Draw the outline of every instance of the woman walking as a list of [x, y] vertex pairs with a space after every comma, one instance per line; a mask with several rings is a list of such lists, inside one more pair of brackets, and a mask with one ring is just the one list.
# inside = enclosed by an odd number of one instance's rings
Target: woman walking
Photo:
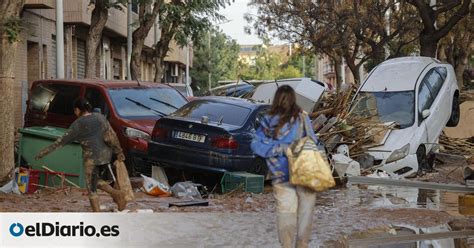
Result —
[[111, 167], [112, 155], [115, 155], [117, 160], [125, 161], [125, 159], [117, 137], [106, 118], [102, 114], [96, 113], [91, 113], [91, 106], [84, 98], [80, 98], [74, 101], [74, 113], [79, 118], [75, 120], [67, 131], [51, 145], [41, 150], [35, 158], [38, 160], [57, 149], [71, 142], [76, 141], [81, 144], [83, 152], [84, 169], [90, 203], [94, 212], [100, 212], [100, 207], [97, 192], [98, 188], [110, 194], [121, 212], [126, 206], [125, 193], [110, 186], [114, 177], [113, 172]]
[[316, 196], [314, 191], [304, 187], [291, 185], [289, 182], [289, 164], [287, 156], [285, 154], [287, 148], [294, 142], [301, 138], [301, 133], [308, 135], [316, 140], [316, 136], [311, 128], [311, 133], [305, 134], [302, 128], [302, 121], [305, 121], [311, 127], [310, 122], [309, 118], [306, 114], [303, 120], [300, 117], [303, 112], [300, 107], [296, 104], [296, 96], [294, 90], [289, 86], [280, 86], [274, 97], [273, 103], [269, 112], [261, 121], [260, 126], [257, 130], [252, 143], [252, 150], [258, 155], [266, 159], [267, 166], [272, 174], [273, 193], [276, 200], [277, 207], [277, 224], [279, 239], [282, 246], [286, 248], [294, 246], [296, 236], [296, 247], [307, 247], [311, 233], [312, 225], [312, 219]]

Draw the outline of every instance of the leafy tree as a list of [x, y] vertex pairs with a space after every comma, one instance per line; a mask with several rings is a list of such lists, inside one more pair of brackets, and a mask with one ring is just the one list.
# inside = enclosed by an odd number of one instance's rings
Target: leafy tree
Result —
[[[153, 54], [156, 69], [154, 80], [156, 82], [160, 82], [164, 74], [164, 60], [170, 49], [170, 44], [173, 39], [180, 46], [184, 46], [192, 42], [197, 43], [204, 30], [208, 30], [212, 25], [212, 21], [220, 21], [226, 18], [217, 12], [222, 8], [230, 4], [231, 0], [174, 0], [168, 1], [154, 0], [132, 0], [138, 2], [141, 6], [139, 26], [137, 30], [142, 30], [140, 36], [135, 39], [134, 43], [142, 43], [149, 31], [149, 28], [140, 28], [150, 26], [158, 19], [160, 30], [159, 41], [154, 45]], [[135, 45], [137, 46], [132, 56], [140, 56], [141, 52], [139, 45]], [[139, 71], [139, 65], [132, 65], [133, 70]], [[139, 75], [136, 71], [131, 76], [136, 79]], [[154, 9], [150, 13], [151, 5], [154, 1]], [[155, 9], [159, 10], [154, 16]], [[136, 58], [131, 61], [137, 60]]]
[[294, 78], [298, 78], [303, 76], [300, 70], [301, 69], [299, 69], [292, 65], [288, 65], [290, 66], [287, 66], [279, 72], [277, 78], [275, 79], [281, 79]]
[[239, 53], [240, 48], [236, 41], [219, 30], [213, 29], [212, 31], [206, 32], [201, 35], [202, 39], [195, 43], [193, 49], [194, 53], [193, 58], [193, 67], [191, 70], [191, 75], [195, 83], [202, 89], [207, 89], [209, 86], [209, 75], [211, 75], [211, 88], [215, 86], [219, 80], [237, 80], [237, 73]]
[[91, 16], [91, 23], [89, 29], [88, 35], [86, 41], [86, 57], [85, 72], [86, 78], [92, 78], [96, 77], [96, 71], [97, 55], [96, 51], [101, 40], [103, 30], [107, 22], [109, 14], [109, 9], [112, 8], [122, 9], [122, 7], [127, 4], [127, 0], [96, 0], [93, 2], [91, 1], [94, 7]]
[[14, 168], [14, 124], [14, 110], [14, 88], [15, 78], [14, 71], [16, 56], [16, 50], [21, 30], [20, 19], [20, 11], [21, 13], [25, 0], [2, 0], [0, 3], [0, 91], [2, 95], [0, 99], [0, 185], [2, 185], [11, 179], [12, 171]]
[[292, 54], [289, 59], [287, 63], [287, 67], [293, 66], [291, 67], [293, 67], [299, 71], [299, 77], [306, 77], [315, 78], [316, 76], [314, 72], [314, 69], [316, 65], [315, 55], [314, 57], [312, 54], [301, 54], [297, 49], [297, 53]]
[[[341, 82], [340, 64], [343, 57], [358, 83], [359, 79], [359, 69], [367, 60], [375, 58], [384, 58], [384, 51], [386, 47], [392, 45], [405, 46], [414, 41], [406, 39], [408, 33], [412, 33], [415, 28], [413, 24], [416, 16], [413, 9], [401, 4], [403, 0], [395, 0], [379, 1], [375, 0], [361, 1], [315, 1], [311, 0], [289, 1], [278, 1], [252, 0], [251, 5], [258, 7], [257, 16], [247, 16], [247, 20], [251, 23], [253, 30], [260, 35], [271, 35], [280, 39], [299, 44], [303, 48], [310, 50], [315, 53], [327, 55], [336, 65], [336, 71], [339, 86]], [[393, 48], [394, 52], [402, 49]], [[390, 13], [390, 18], [387, 18], [387, 13]]]

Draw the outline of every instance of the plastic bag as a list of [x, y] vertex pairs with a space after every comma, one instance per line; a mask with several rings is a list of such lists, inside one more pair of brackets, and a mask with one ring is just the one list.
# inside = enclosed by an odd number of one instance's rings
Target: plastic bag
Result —
[[149, 177], [142, 175], [140, 175], [144, 178], [143, 187], [144, 192], [150, 195], [155, 196], [163, 197], [167, 197], [171, 196], [171, 193], [169, 187], [162, 183], [150, 177]]
[[171, 191], [175, 197], [181, 198], [192, 199], [202, 199], [202, 197], [197, 187], [201, 185], [193, 183], [191, 182], [187, 181], [185, 182], [180, 182], [176, 183], [171, 187]]
[[0, 192], [7, 193], [12, 193], [20, 195], [21, 193], [18, 186], [17, 182], [15, 180], [11, 180], [11, 181], [1, 187], [0, 188]]

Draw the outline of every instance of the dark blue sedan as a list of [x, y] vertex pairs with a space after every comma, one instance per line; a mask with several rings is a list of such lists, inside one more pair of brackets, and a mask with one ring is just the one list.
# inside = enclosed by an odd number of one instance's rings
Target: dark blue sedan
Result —
[[269, 106], [240, 98], [220, 97], [202, 97], [188, 103], [174, 113], [157, 121], [152, 134], [152, 138], [148, 146], [150, 158], [158, 162], [163, 166], [181, 169], [201, 170], [218, 172], [233, 171], [245, 171], [258, 174], [265, 175], [266, 171], [265, 161], [253, 154], [250, 147], [253, 132]]

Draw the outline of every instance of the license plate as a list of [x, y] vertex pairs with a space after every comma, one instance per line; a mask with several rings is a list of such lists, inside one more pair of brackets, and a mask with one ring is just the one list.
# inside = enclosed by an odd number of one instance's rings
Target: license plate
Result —
[[200, 135], [191, 133], [177, 131], [175, 134], [175, 138], [184, 140], [196, 142], [203, 143], [205, 142], [205, 137], [204, 135]]

